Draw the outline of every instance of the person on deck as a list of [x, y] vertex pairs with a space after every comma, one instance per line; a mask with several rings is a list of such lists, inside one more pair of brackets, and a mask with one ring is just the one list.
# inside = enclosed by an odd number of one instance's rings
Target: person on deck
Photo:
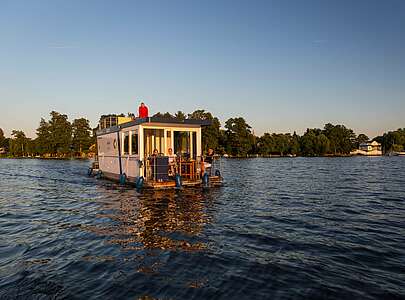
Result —
[[210, 174], [211, 172], [213, 161], [214, 154], [214, 150], [211, 148], [209, 148], [208, 151], [207, 155], [205, 157], [203, 162], [204, 164], [204, 168], [206, 173]]
[[168, 149], [168, 153], [169, 171], [169, 176], [174, 176], [176, 167], [176, 156], [173, 152], [172, 148], [170, 148]]
[[138, 110], [138, 114], [139, 118], [147, 118], [148, 116], [148, 109], [146, 105], [142, 102], [139, 107]]

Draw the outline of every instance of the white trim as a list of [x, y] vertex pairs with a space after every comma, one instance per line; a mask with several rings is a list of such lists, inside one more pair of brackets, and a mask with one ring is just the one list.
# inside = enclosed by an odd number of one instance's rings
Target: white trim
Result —
[[197, 141], [196, 145], [197, 149], [196, 153], [197, 157], [202, 156], [202, 148], [201, 150], [202, 144], [202, 137], [201, 128], [198, 128], [196, 136]]

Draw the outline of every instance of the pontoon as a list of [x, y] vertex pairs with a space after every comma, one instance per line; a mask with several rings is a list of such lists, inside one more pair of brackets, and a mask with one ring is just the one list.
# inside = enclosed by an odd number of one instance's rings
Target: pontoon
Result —
[[[211, 125], [210, 120], [180, 120], [154, 117], [139, 118], [109, 127], [102, 126], [96, 131], [98, 156], [96, 161], [89, 170], [89, 175], [94, 175], [128, 184], [133, 184], [140, 188], [179, 188], [189, 186], [218, 186], [222, 184], [220, 159], [214, 157], [211, 164], [205, 163], [202, 151], [202, 127]], [[171, 147], [173, 155], [168, 155]]]

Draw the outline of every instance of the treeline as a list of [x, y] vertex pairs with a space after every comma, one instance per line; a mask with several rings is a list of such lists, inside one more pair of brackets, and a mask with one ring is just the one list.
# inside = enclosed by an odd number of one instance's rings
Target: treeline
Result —
[[[173, 114], [169, 113], [157, 113], [153, 116], [180, 120], [189, 119], [211, 120], [211, 125], [202, 129], [203, 151], [205, 152], [212, 147], [216, 153], [239, 157], [245, 157], [249, 155], [260, 155], [264, 156], [281, 155], [314, 156], [337, 155], [348, 155], [353, 149], [357, 149], [360, 144], [371, 140], [364, 134], [356, 135], [353, 130], [342, 125], [326, 124], [322, 129], [318, 128], [307, 129], [305, 133], [301, 136], [295, 133], [266, 133], [261, 136], [256, 136], [253, 132], [251, 126], [241, 117], [230, 118], [224, 124], [223, 129], [218, 118], [204, 110], [197, 110], [189, 114], [179, 111]], [[41, 119], [35, 139], [27, 138], [23, 131], [13, 130], [11, 138], [5, 138], [2, 130], [0, 128], [0, 147], [11, 156], [18, 156], [64, 157], [73, 156], [82, 156], [95, 151], [95, 139], [92, 134], [92, 130], [87, 119], [81, 118], [69, 122], [67, 115], [52, 111], [49, 120]], [[405, 151], [405, 128], [386, 133], [373, 139], [381, 143], [384, 153]], [[130, 112], [128, 116], [135, 116]]]
[[44, 157], [56, 157], [60, 158], [76, 156], [77, 157], [85, 156], [91, 149], [89, 148], [96, 142], [92, 135], [92, 130], [88, 120], [84, 118], [79, 118], [69, 122], [67, 115], [52, 111], [50, 114], [50, 119], [47, 121], [41, 117], [39, 126], [36, 131], [37, 137], [34, 139], [28, 138], [24, 132], [20, 130], [13, 130], [11, 134], [11, 138], [5, 138], [2, 130], [0, 128], [0, 148], [9, 155], [15, 157], [39, 156]]
[[[203, 128], [202, 133], [204, 152], [209, 148], [213, 148], [219, 154], [227, 154], [232, 156], [243, 157], [250, 155], [258, 155], [267, 156], [276, 155], [319, 156], [332, 155], [336, 156], [349, 155], [351, 151], [358, 148], [360, 144], [370, 141], [369, 137], [364, 134], [356, 135], [353, 130], [342, 125], [335, 125], [328, 123], [322, 129], [318, 128], [308, 128], [302, 137], [295, 133], [266, 133], [259, 137], [252, 132], [252, 127], [241, 117], [229, 118], [224, 125], [224, 129], [221, 129], [221, 125], [218, 118], [214, 117], [211, 113], [203, 110], [197, 110], [192, 113], [186, 114], [180, 111], [174, 114], [168, 112], [164, 113], [158, 112], [153, 116], [183, 120], [187, 118], [193, 119], [212, 120], [212, 125], [208, 127]], [[372, 139], [381, 143], [385, 153], [393, 151], [403, 151], [405, 148], [405, 129], [398, 129], [397, 131], [389, 132], [379, 137]]]

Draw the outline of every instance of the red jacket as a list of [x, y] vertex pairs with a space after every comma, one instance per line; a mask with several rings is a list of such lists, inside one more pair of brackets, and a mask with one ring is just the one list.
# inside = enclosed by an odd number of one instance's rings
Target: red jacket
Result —
[[147, 118], [148, 116], [148, 109], [145, 105], [144, 107], [140, 106], [139, 107], [139, 118]]

